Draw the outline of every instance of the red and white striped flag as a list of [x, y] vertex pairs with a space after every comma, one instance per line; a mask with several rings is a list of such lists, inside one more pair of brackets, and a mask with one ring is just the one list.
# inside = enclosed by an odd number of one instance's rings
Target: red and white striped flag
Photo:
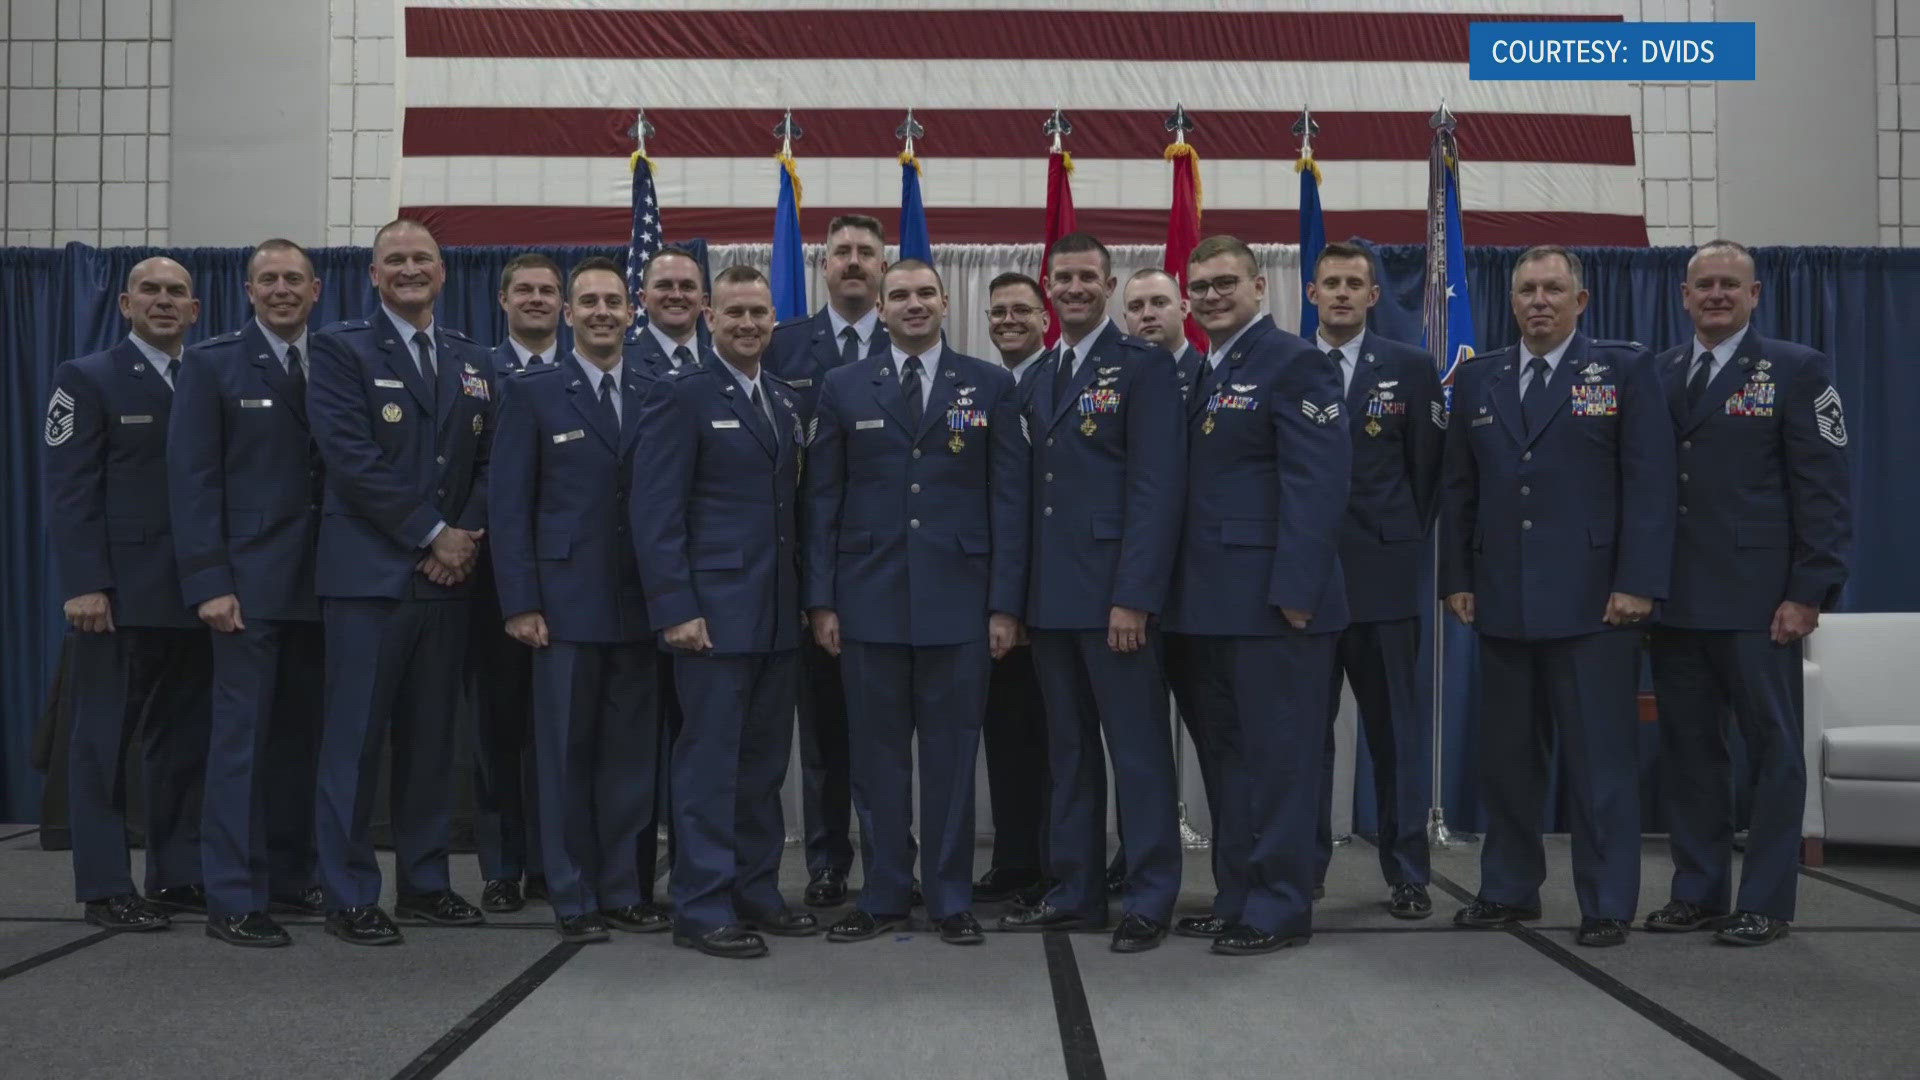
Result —
[[911, 106], [929, 134], [915, 149], [930, 161], [924, 194], [930, 231], [944, 242], [1033, 242], [1045, 234], [1048, 166], [1032, 154], [1032, 132], [1057, 105], [1072, 115], [1078, 224], [1110, 243], [1160, 243], [1167, 215], [1162, 119], [1182, 102], [1204, 134], [1208, 229], [1256, 241], [1292, 243], [1298, 235], [1292, 122], [1310, 101], [1323, 125], [1327, 235], [1410, 243], [1423, 240], [1427, 118], [1442, 99], [1460, 116], [1466, 227], [1477, 243], [1645, 244], [1646, 232], [1632, 121], [1639, 94], [1630, 84], [1468, 81], [1468, 23], [1492, 19], [1619, 18], [1622, 0], [1486, 0], [1497, 14], [1435, 12], [1429, 0], [1345, 0], [1333, 11], [1317, 0], [1101, 0], [1069, 10], [1053, 0], [970, 0], [931, 10], [904, 0], [828, 9], [817, 0], [739, 0], [725, 9], [696, 0], [398, 0], [404, 10], [402, 155], [395, 175], [400, 204], [451, 243], [623, 243], [630, 229], [627, 128], [640, 107], [655, 124], [656, 188], [681, 237], [768, 242], [766, 159], [778, 146], [770, 132], [786, 107], [807, 116], [809, 172], [803, 234], [818, 239], [831, 216], [854, 209], [897, 225], [898, 119]]

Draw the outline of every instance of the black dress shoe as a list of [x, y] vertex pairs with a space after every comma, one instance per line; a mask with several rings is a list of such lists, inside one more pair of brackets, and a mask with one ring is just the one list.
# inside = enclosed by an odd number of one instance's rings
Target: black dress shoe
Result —
[[1689, 901], [1673, 900], [1661, 908], [1649, 914], [1643, 923], [1644, 929], [1655, 932], [1674, 933], [1715, 929], [1727, 916], [1727, 912], [1710, 909]]
[[676, 930], [672, 940], [676, 946], [693, 948], [707, 955], [721, 958], [738, 959], [762, 957], [768, 952], [765, 942], [759, 935], [737, 925], [729, 925], [698, 935], [683, 934]]
[[898, 927], [906, 921], [907, 915], [876, 916], [856, 908], [830, 927], [827, 932], [827, 941], [839, 943], [856, 942], [870, 940]]
[[526, 878], [523, 893], [525, 900], [530, 901], [550, 901], [550, 894], [545, 876], [529, 874]]
[[837, 906], [846, 900], [848, 888], [845, 873], [831, 868], [814, 871], [803, 895], [803, 902], [810, 907], [826, 907]]
[[451, 889], [429, 893], [403, 896], [397, 898], [395, 916], [399, 920], [418, 921], [449, 927], [480, 925], [485, 921], [480, 911]]
[[275, 894], [269, 897], [268, 912], [276, 914], [291, 914], [315, 916], [323, 916], [326, 912], [324, 897], [319, 886], [311, 886], [303, 890], [293, 893]]
[[492, 879], [484, 882], [481, 907], [488, 913], [510, 913], [519, 911], [525, 906], [525, 900], [518, 879]]
[[1114, 932], [1111, 944], [1112, 951], [1123, 953], [1135, 953], [1147, 951], [1157, 947], [1164, 939], [1168, 931], [1167, 926], [1136, 913], [1125, 914]]
[[286, 947], [292, 943], [290, 935], [265, 912], [254, 912], [243, 915], [233, 916], [210, 915], [205, 930], [207, 936], [236, 946], [258, 948]]
[[325, 929], [327, 933], [349, 944], [375, 946], [399, 944], [403, 939], [400, 930], [389, 916], [375, 904], [330, 911], [326, 917]]
[[1392, 887], [1388, 904], [1389, 914], [1396, 918], [1407, 920], [1427, 919], [1432, 913], [1432, 902], [1426, 887], [1420, 884], [1402, 883]]
[[1453, 922], [1456, 927], [1479, 929], [1506, 929], [1520, 922], [1538, 920], [1541, 915], [1540, 910], [1517, 907], [1477, 898], [1456, 913]]
[[746, 928], [781, 937], [800, 937], [813, 936], [821, 931], [816, 917], [811, 913], [797, 913], [790, 910], [783, 910], [769, 914], [749, 914], [742, 921]]
[[203, 914], [207, 911], [204, 886], [193, 884], [149, 891], [146, 898], [148, 904], [164, 912]]
[[1317, 901], [1325, 898], [1326, 892], [1324, 884], [1318, 884], [1314, 887], [1312, 898]]
[[1124, 867], [1118, 867], [1110, 866], [1107, 871], [1104, 883], [1108, 893], [1112, 895], [1118, 895], [1124, 892], [1126, 880]]
[[1787, 921], [1756, 913], [1742, 911], [1721, 924], [1715, 933], [1715, 942], [1743, 946], [1755, 946], [1764, 945], [1788, 934], [1790, 925]]
[[1210, 950], [1217, 954], [1239, 956], [1260, 955], [1307, 943], [1311, 934], [1294, 934], [1286, 935], [1261, 930], [1246, 924], [1236, 924], [1214, 939]]
[[612, 929], [632, 933], [653, 933], [668, 930], [671, 925], [671, 918], [665, 910], [650, 902], [610, 909], [602, 909], [599, 913], [604, 923]]
[[1212, 940], [1217, 938], [1228, 930], [1231, 924], [1216, 915], [1184, 917], [1176, 920], [1172, 932], [1180, 936]]
[[1001, 916], [998, 922], [999, 930], [1011, 932], [1066, 931], [1107, 928], [1107, 914], [1089, 915], [1064, 911], [1044, 902], [1035, 907]]
[[972, 898], [975, 903], [997, 903], [1014, 899], [1018, 893], [1039, 883], [1040, 875], [1037, 871], [997, 867], [989, 870], [972, 885]]
[[970, 912], [963, 911], [948, 916], [940, 920], [938, 926], [941, 939], [945, 943], [957, 945], [978, 945], [983, 943], [984, 937], [981, 926]]
[[589, 912], [577, 916], [556, 918], [556, 931], [563, 941], [571, 943], [603, 943], [609, 940], [608, 924], [598, 912]]
[[1589, 947], [1610, 947], [1626, 944], [1629, 923], [1625, 920], [1588, 918], [1583, 917], [1575, 938], [1578, 945]]
[[121, 931], [155, 931], [167, 929], [170, 925], [170, 916], [135, 893], [127, 893], [101, 900], [87, 902], [85, 906], [85, 921], [108, 930]]
[[1044, 877], [1036, 882], [1016, 892], [1009, 901], [1019, 907], [1028, 908], [1036, 907], [1044, 902], [1045, 898], [1058, 883], [1056, 880]]

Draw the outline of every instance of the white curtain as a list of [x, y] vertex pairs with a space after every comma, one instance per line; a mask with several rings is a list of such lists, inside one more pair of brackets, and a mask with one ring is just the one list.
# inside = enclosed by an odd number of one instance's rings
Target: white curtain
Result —
[[[996, 359], [987, 332], [988, 283], [998, 274], [1012, 269], [1036, 277], [1042, 249], [1041, 244], [934, 245], [934, 261], [945, 282], [949, 301], [947, 332], [949, 344], [962, 353], [989, 360]], [[1267, 310], [1281, 328], [1297, 332], [1300, 314], [1298, 245], [1256, 244], [1251, 246], [1267, 281]], [[1133, 271], [1163, 263], [1162, 245], [1121, 245], [1110, 248], [1117, 285], [1111, 314], [1123, 327], [1120, 291]], [[772, 252], [770, 244], [730, 244], [709, 247], [709, 268], [714, 272], [741, 262], [768, 271]], [[822, 277], [823, 245], [805, 246], [811, 311], [825, 304], [826, 291]], [[888, 259], [897, 258], [897, 248], [887, 248]]]

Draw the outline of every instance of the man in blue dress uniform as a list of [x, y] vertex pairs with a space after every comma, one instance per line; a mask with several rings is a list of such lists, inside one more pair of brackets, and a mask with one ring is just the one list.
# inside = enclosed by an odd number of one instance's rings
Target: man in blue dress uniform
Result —
[[392, 736], [392, 823], [396, 853], [397, 917], [447, 926], [478, 925], [483, 914], [450, 887], [448, 860], [455, 713], [468, 629], [468, 591], [485, 519], [486, 472], [493, 417], [494, 375], [489, 353], [464, 334], [438, 325], [433, 309], [446, 277], [438, 246], [425, 225], [399, 218], [376, 233], [370, 273], [381, 307], [371, 318], [332, 325], [316, 336], [307, 411], [327, 471], [316, 580], [325, 624], [327, 688], [316, 812], [316, 832], [329, 933], [354, 945], [399, 943], [399, 929], [379, 905], [381, 882], [370, 827], [383, 744]]
[[1089, 233], [1073, 233], [1056, 242], [1050, 259], [1048, 283], [1063, 332], [1059, 347], [1035, 380], [1026, 413], [1033, 440], [1033, 542], [1027, 615], [1046, 711], [1051, 776], [1049, 849], [1056, 885], [1036, 908], [1002, 917], [1001, 928], [1020, 932], [1106, 926], [1106, 776], [1108, 752], [1128, 831], [1125, 915], [1112, 936], [1115, 951], [1144, 952], [1163, 940], [1177, 895], [1181, 860], [1174, 772], [1156, 618], [1164, 608], [1184, 500], [1186, 435], [1177, 368], [1163, 348], [1122, 333], [1105, 314], [1114, 284], [1107, 248]]
[[816, 641], [844, 664], [855, 802], [874, 854], [855, 909], [829, 930], [830, 941], [868, 941], [905, 921], [912, 897], [913, 746], [918, 737], [922, 876], [928, 915], [949, 944], [978, 944], [983, 936], [970, 910], [975, 762], [991, 660], [1005, 655], [1017, 638], [1026, 582], [1029, 448], [1020, 422], [1018, 389], [1004, 368], [953, 352], [941, 340], [947, 297], [937, 272], [920, 260], [902, 260], [882, 276], [882, 311], [891, 339], [889, 354], [831, 370], [818, 405], [808, 465], [804, 595]]
[[201, 830], [202, 862], [207, 886], [208, 936], [239, 946], [276, 947], [292, 941], [270, 913], [320, 914], [325, 910], [315, 880], [313, 827], [315, 764], [321, 721], [323, 638], [314, 581], [323, 474], [307, 418], [308, 319], [322, 289], [306, 252], [293, 242], [277, 238], [258, 245], [249, 260], [246, 290], [255, 316], [245, 327], [191, 348], [176, 383], [168, 453], [169, 486], [182, 597], [212, 630], [213, 706]]
[[[89, 923], [111, 930], [156, 931], [169, 926], [168, 911], [204, 911], [198, 824], [208, 736], [210, 663], [206, 628], [182, 600], [169, 515], [166, 452], [174, 388], [183, 360], [181, 344], [200, 313], [190, 273], [171, 258], [153, 257], [133, 266], [118, 306], [133, 328], [127, 339], [100, 353], [64, 362], [56, 369], [44, 429], [48, 536], [70, 638], [72, 719], [68, 790], [75, 890]], [[117, 804], [128, 721], [139, 719], [146, 790], [147, 851], [144, 899], [131, 882], [124, 816]]]
[[[1380, 297], [1367, 251], [1349, 244], [1331, 242], [1322, 249], [1308, 294], [1318, 313], [1317, 346], [1341, 374], [1353, 451], [1353, 478], [1340, 549], [1352, 622], [1340, 637], [1327, 707], [1330, 728], [1339, 709], [1341, 673], [1352, 684], [1373, 769], [1380, 867], [1389, 887], [1388, 910], [1397, 919], [1423, 919], [1432, 913], [1425, 820], [1430, 726], [1420, 707], [1418, 670], [1423, 576], [1431, 557], [1427, 539], [1434, 516], [1446, 416], [1435, 360], [1428, 352], [1366, 332], [1367, 314]], [[1316, 834], [1316, 885], [1323, 885], [1332, 855], [1330, 797], [1322, 795]], [[1322, 780], [1325, 791], [1332, 792], [1333, 741], [1327, 739]]]
[[1326, 733], [1326, 700], [1337, 637], [1349, 621], [1337, 539], [1347, 500], [1351, 454], [1338, 375], [1317, 350], [1260, 314], [1266, 283], [1249, 248], [1235, 237], [1215, 236], [1202, 241], [1190, 255], [1190, 297], [1212, 346], [1185, 398], [1189, 447], [1184, 529], [1165, 625], [1184, 636], [1189, 654], [1176, 670], [1189, 684], [1183, 703], [1203, 726], [1215, 781], [1216, 896], [1211, 915], [1179, 919], [1176, 933], [1212, 939], [1215, 953], [1253, 956], [1304, 943], [1310, 938], [1319, 765]]
[[671, 877], [674, 943], [723, 958], [756, 957], [768, 951], [760, 932], [799, 937], [818, 932], [815, 915], [790, 911], [777, 888], [778, 868], [785, 836], [779, 793], [790, 755], [802, 619], [798, 593], [796, 490], [805, 433], [793, 390], [760, 363], [774, 325], [770, 285], [758, 270], [734, 265], [716, 276], [707, 316], [714, 335], [714, 362], [658, 380], [642, 408], [639, 439], [645, 449], [633, 459], [632, 533], [650, 621], [673, 656], [684, 726], [673, 746], [671, 795], [677, 848]]
[[[1817, 627], [1820, 610], [1834, 607], [1845, 580], [1851, 527], [1845, 420], [1828, 357], [1800, 345], [1761, 336], [1750, 320], [1761, 289], [1752, 255], [1736, 242], [1716, 241], [1700, 247], [1690, 261], [1681, 292], [1695, 329], [1694, 341], [1663, 354], [1657, 364], [1678, 437], [1679, 501], [1672, 588], [1653, 635], [1652, 665], [1660, 712], [1663, 785], [1674, 865], [1670, 903], [1646, 918], [1648, 931], [1716, 930], [1716, 940], [1737, 945], [1763, 945], [1783, 935], [1794, 916], [1804, 787], [1802, 640]], [[1741, 730], [1749, 771], [1744, 782], [1752, 810], [1736, 901], [1731, 873], [1734, 789], [1727, 740], [1728, 716]]]
[[[829, 225], [823, 270], [829, 300], [816, 314], [789, 319], [777, 325], [767, 364], [793, 387], [804, 415], [811, 420], [828, 371], [888, 352], [890, 342], [877, 310], [880, 281], [885, 270], [883, 226], [876, 218], [851, 213], [834, 218]], [[849, 777], [848, 723], [840, 660], [827, 654], [809, 635], [802, 647], [799, 726], [804, 841], [810, 880], [804, 899], [810, 906], [827, 907], [844, 902], [853, 855], [849, 825], [856, 809]], [[871, 866], [871, 843], [862, 835], [863, 874]]]
[[[480, 906], [487, 912], [506, 913], [521, 910], [526, 899], [547, 897], [541, 858], [531, 720], [531, 650], [506, 633], [487, 540], [476, 562], [471, 601], [466, 684], [474, 731], [475, 848], [484, 883]], [[560, 360], [557, 329], [563, 304], [563, 276], [557, 264], [545, 255], [524, 252], [503, 267], [498, 300], [508, 319], [508, 337], [492, 350], [496, 385], [512, 374]]]
[[1494, 930], [1538, 917], [1546, 866], [1541, 831], [1551, 745], [1557, 740], [1570, 786], [1574, 877], [1582, 918], [1576, 941], [1591, 948], [1623, 944], [1638, 898], [1640, 859], [1637, 686], [1639, 640], [1656, 600], [1667, 596], [1672, 567], [1676, 470], [1672, 426], [1651, 355], [1636, 343], [1590, 339], [1575, 328], [1588, 300], [1578, 257], [1563, 248], [1542, 246], [1524, 252], [1513, 273], [1511, 304], [1522, 334], [1520, 345], [1483, 355], [1458, 373], [1443, 463], [1443, 545], [1439, 589], [1452, 612], [1480, 633], [1482, 713], [1478, 744], [1483, 803], [1488, 815], [1478, 896], [1454, 916], [1456, 926]]
[[505, 386], [490, 465], [490, 539], [507, 633], [533, 651], [535, 762], [542, 803], [543, 857], [558, 932], [564, 941], [605, 942], [609, 927], [629, 932], [664, 931], [670, 920], [644, 898], [638, 865], [638, 833], [652, 813], [657, 745], [656, 656], [629, 537], [630, 489], [641, 407], [655, 377], [622, 358], [622, 344], [633, 314], [623, 275], [612, 261], [595, 257], [576, 264], [569, 277], [565, 313], [575, 344], [566, 360], [517, 373]]

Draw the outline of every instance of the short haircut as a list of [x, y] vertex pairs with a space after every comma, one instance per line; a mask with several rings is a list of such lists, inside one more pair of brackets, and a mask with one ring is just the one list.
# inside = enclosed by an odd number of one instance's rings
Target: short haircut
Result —
[[1224, 255], [1234, 255], [1246, 262], [1250, 276], [1259, 276], [1259, 263], [1251, 248], [1237, 237], [1225, 234], [1217, 234], [1202, 240], [1192, 251], [1188, 260], [1189, 266], [1208, 261]]
[[551, 258], [543, 254], [532, 252], [525, 252], [514, 257], [505, 264], [502, 271], [499, 292], [506, 293], [510, 288], [516, 275], [523, 270], [546, 270], [552, 273], [557, 284], [562, 283], [571, 284], [569, 276], [563, 273], [557, 263]]
[[573, 266], [566, 279], [566, 298], [570, 303], [573, 296], [575, 282], [586, 273], [601, 271], [612, 273], [616, 278], [622, 279], [622, 294], [625, 296], [624, 275], [620, 267], [612, 259], [602, 256], [593, 256], [581, 260]]
[[398, 217], [382, 226], [377, 231], [373, 239], [372, 247], [377, 249], [383, 239], [392, 232], [405, 228], [416, 228], [426, 233], [434, 243], [436, 250], [439, 246], [438, 241], [428, 226], [423, 222], [417, 219], [405, 217]]
[[940, 289], [944, 292], [944, 280], [939, 273], [931, 264], [919, 259], [909, 258], [899, 260], [889, 265], [883, 274], [881, 285], [884, 293], [886, 280], [898, 272], [926, 269], [933, 274]]
[[1162, 277], [1172, 284], [1177, 294], [1179, 287], [1179, 283], [1176, 277], [1161, 267], [1155, 266], [1147, 266], [1135, 271], [1128, 278], [1127, 285], [1153, 277]]
[[1316, 258], [1314, 269], [1315, 278], [1319, 278], [1320, 268], [1326, 260], [1334, 258], [1345, 259], [1358, 259], [1366, 266], [1369, 283], [1378, 283], [1371, 256], [1366, 250], [1356, 244], [1345, 242], [1328, 242]]
[[885, 244], [885, 233], [881, 222], [872, 216], [861, 214], [842, 214], [831, 219], [826, 235], [830, 239], [832, 235], [846, 228], [863, 230], [871, 233], [883, 248]]
[[746, 264], [735, 264], [727, 267], [715, 276], [713, 283], [716, 288], [722, 285], [757, 283], [770, 286], [766, 275], [756, 267]]
[[1090, 232], [1077, 231], [1067, 234], [1056, 241], [1051, 250], [1051, 255], [1076, 254], [1091, 252], [1099, 252], [1103, 274], [1111, 274], [1111, 258], [1108, 248]]
[[1749, 248], [1738, 242], [1728, 239], [1716, 238], [1699, 245], [1688, 259], [1687, 272], [1690, 277], [1693, 263], [1703, 256], [1718, 253], [1732, 252], [1744, 258], [1753, 270], [1757, 280], [1757, 261]]
[[1527, 264], [1558, 256], [1564, 259], [1577, 291], [1584, 288], [1584, 276], [1583, 267], [1579, 257], [1566, 247], [1558, 245], [1536, 245], [1522, 252], [1515, 264], [1513, 277], [1516, 281], [1521, 268]]
[[662, 259], [668, 257], [678, 257], [687, 259], [692, 263], [697, 273], [702, 269], [700, 260], [687, 248], [677, 245], [668, 245], [662, 247], [648, 258], [641, 269], [641, 280], [643, 287], [649, 281], [652, 268]]
[[308, 252], [300, 245], [293, 241], [283, 238], [272, 238], [260, 242], [253, 249], [246, 262], [247, 276], [251, 280], [254, 263], [260, 254], [269, 251], [292, 251], [297, 253], [306, 264], [309, 276], [314, 276], [314, 265]]
[[1031, 277], [1017, 271], [1004, 272], [993, 278], [989, 285], [989, 297], [995, 292], [1003, 288], [1018, 286], [1030, 289], [1044, 306], [1045, 296], [1038, 282]]

